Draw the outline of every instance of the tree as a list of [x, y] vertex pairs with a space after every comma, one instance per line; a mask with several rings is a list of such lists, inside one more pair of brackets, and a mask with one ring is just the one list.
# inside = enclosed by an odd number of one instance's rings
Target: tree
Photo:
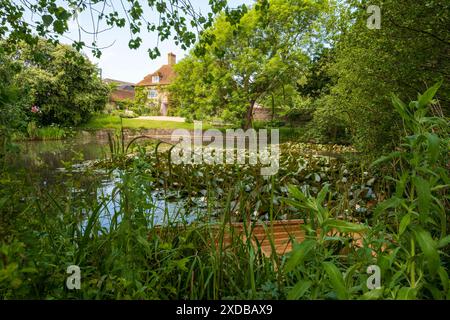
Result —
[[18, 87], [17, 89], [14, 85], [13, 80], [14, 75], [20, 71], [20, 64], [11, 61], [0, 45], [0, 122], [0, 159], [4, 156], [11, 147], [11, 128], [18, 127], [21, 122], [20, 111], [15, 104], [19, 95]]
[[[193, 91], [205, 97], [195, 107], [216, 103], [223, 113], [230, 113], [245, 119], [245, 127], [250, 127], [252, 123], [252, 116], [255, 103], [266, 95], [284, 85], [295, 84], [297, 76], [302, 73], [308, 61], [307, 50], [307, 45], [313, 32], [320, 13], [325, 7], [325, 1], [274, 0], [270, 1], [258, 1], [254, 7], [242, 16], [238, 24], [232, 24], [225, 15], [220, 16], [212, 27], [204, 33], [203, 37], [214, 39], [210, 44], [201, 43], [194, 50], [186, 63], [178, 68], [179, 77], [172, 88], [173, 93], [181, 89], [177, 96], [177, 101], [181, 105], [196, 103], [199, 99], [192, 96]], [[209, 107], [206, 111], [218, 112], [216, 107]], [[189, 88], [195, 89], [189, 92]]]
[[[212, 24], [215, 14], [224, 11], [230, 19], [236, 21], [246, 9], [245, 5], [234, 8], [228, 8], [226, 0], [209, 0], [209, 6], [211, 10], [207, 15], [201, 14], [189, 0], [150, 0], [146, 1], [124, 0], [119, 3], [114, 0], [72, 0], [18, 1], [0, 0], [0, 39], [6, 38], [13, 43], [24, 41], [30, 45], [37, 44], [38, 37], [44, 37], [56, 43], [69, 32], [69, 21], [77, 22], [79, 38], [73, 41], [73, 46], [78, 50], [85, 48], [90, 48], [95, 56], [99, 57], [103, 48], [99, 43], [98, 35], [113, 29], [129, 27], [130, 33], [129, 48], [136, 49], [141, 46], [143, 33], [148, 32], [155, 32], [158, 36], [158, 40], [164, 41], [170, 37], [185, 50], [197, 41], [197, 35]], [[154, 58], [160, 55], [158, 47], [148, 49], [149, 57]], [[83, 25], [79, 22], [82, 15], [89, 17], [91, 25]], [[85, 42], [87, 37], [91, 38], [90, 43]]]
[[43, 125], [58, 124], [67, 126], [78, 125], [87, 121], [92, 113], [103, 109], [108, 99], [109, 89], [107, 85], [103, 83], [99, 76], [97, 67], [91, 63], [88, 59], [67, 45], [54, 45], [42, 40], [36, 45], [32, 47], [22, 42], [17, 48], [10, 58], [22, 65], [22, 71], [15, 76], [15, 82], [26, 94], [21, 97], [20, 103], [22, 110], [28, 114], [33, 106], [38, 107], [39, 111], [36, 119]]
[[[450, 34], [447, 29], [450, 24], [450, 3], [444, 0], [419, 2], [411, 0], [384, 0], [382, 1], [349, 1], [350, 5], [342, 15], [344, 21], [338, 24], [341, 28], [336, 32], [335, 53], [335, 63], [331, 63], [329, 71], [336, 84], [331, 88], [331, 92], [320, 101], [320, 117], [334, 117], [333, 124], [338, 123], [337, 119], [352, 131], [353, 143], [362, 151], [376, 153], [382, 148], [398, 143], [400, 118], [391, 110], [390, 95], [397, 92], [402, 100], [414, 100], [418, 92], [422, 92], [440, 79], [444, 79], [444, 85], [438, 96], [444, 113], [448, 115], [450, 110]], [[381, 29], [370, 30], [367, 26], [368, 15], [366, 9], [369, 4], [374, 5], [378, 4], [381, 8]]]

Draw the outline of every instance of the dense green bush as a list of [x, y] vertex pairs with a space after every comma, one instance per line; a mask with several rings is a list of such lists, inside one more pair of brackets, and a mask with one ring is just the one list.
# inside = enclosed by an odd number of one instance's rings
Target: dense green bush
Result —
[[[63, 45], [54, 45], [41, 39], [35, 46], [29, 46], [22, 44], [14, 48], [9, 59], [22, 66], [21, 70], [14, 78], [14, 83], [25, 93], [17, 103], [19, 109], [30, 118], [34, 119], [39, 125], [46, 125], [56, 124], [66, 126], [73, 126], [85, 123], [93, 112], [102, 111], [106, 104], [109, 92], [108, 86], [103, 83], [98, 73], [98, 69], [85, 57], [69, 46]], [[39, 112], [32, 114], [30, 109], [34, 106], [38, 107]]]
[[[439, 95], [443, 112], [448, 116], [450, 111], [449, 100], [450, 72], [450, 34], [448, 30], [450, 20], [448, 1], [443, 0], [418, 2], [414, 0], [381, 0], [379, 1], [350, 1], [346, 3], [348, 10], [342, 10], [340, 22], [335, 21], [333, 27], [337, 36], [333, 39], [335, 55], [328, 68], [334, 83], [327, 98], [321, 103], [319, 118], [324, 120], [328, 113], [333, 123], [338, 123], [341, 128], [349, 128], [353, 143], [362, 151], [374, 155], [382, 149], [390, 149], [399, 143], [401, 120], [390, 108], [389, 95], [395, 92], [402, 100], [413, 100], [418, 92], [422, 92], [439, 80], [445, 80]], [[381, 29], [370, 30], [367, 26], [367, 18], [366, 7], [370, 5], [381, 5], [382, 17]]]

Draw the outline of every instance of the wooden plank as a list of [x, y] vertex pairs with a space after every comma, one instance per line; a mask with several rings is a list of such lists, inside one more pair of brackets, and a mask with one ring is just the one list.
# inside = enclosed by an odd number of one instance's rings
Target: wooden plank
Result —
[[[226, 226], [223, 238], [222, 247], [226, 249], [231, 247], [233, 243], [233, 237], [239, 238], [243, 241], [250, 237], [255, 249], [260, 246], [263, 254], [267, 256], [272, 256], [272, 242], [275, 250], [278, 255], [282, 255], [291, 251], [293, 241], [300, 242], [305, 239], [305, 232], [301, 227], [305, 222], [301, 219], [296, 219], [294, 220], [285, 220], [269, 222], [245, 223], [231, 223]], [[216, 239], [216, 245], [219, 246], [219, 241]]]

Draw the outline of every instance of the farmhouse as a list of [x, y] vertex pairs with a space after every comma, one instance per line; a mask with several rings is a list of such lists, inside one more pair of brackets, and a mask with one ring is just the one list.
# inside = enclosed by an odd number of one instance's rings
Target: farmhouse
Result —
[[172, 82], [176, 75], [174, 68], [173, 68], [176, 63], [176, 55], [172, 53], [168, 53], [168, 64], [163, 65], [156, 71], [144, 77], [144, 79], [136, 84], [136, 87], [144, 88], [148, 98], [147, 100], [149, 105], [155, 107], [159, 107], [159, 111], [160, 115], [165, 116], [167, 115], [170, 98], [167, 88]]

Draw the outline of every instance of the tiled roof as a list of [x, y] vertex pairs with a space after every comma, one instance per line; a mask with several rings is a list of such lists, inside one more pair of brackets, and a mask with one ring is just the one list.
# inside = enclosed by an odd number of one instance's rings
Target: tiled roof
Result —
[[[155, 72], [144, 77], [144, 79], [136, 84], [136, 86], [143, 86], [162, 85], [166, 85], [170, 84], [175, 77], [176, 75], [172, 65], [167, 64], [165, 65], [164, 65], [159, 69]], [[160, 80], [159, 83], [153, 83], [152, 81], [152, 77], [155, 76], [159, 76]]]
[[135, 95], [134, 91], [118, 89], [111, 93], [110, 101], [118, 101], [126, 99], [134, 99]]
[[115, 83], [119, 86], [133, 86], [134, 84], [132, 83], [119, 80], [111, 79], [109, 78], [105, 78], [104, 80], [103, 78], [103, 82], [108, 84], [111, 83]]

